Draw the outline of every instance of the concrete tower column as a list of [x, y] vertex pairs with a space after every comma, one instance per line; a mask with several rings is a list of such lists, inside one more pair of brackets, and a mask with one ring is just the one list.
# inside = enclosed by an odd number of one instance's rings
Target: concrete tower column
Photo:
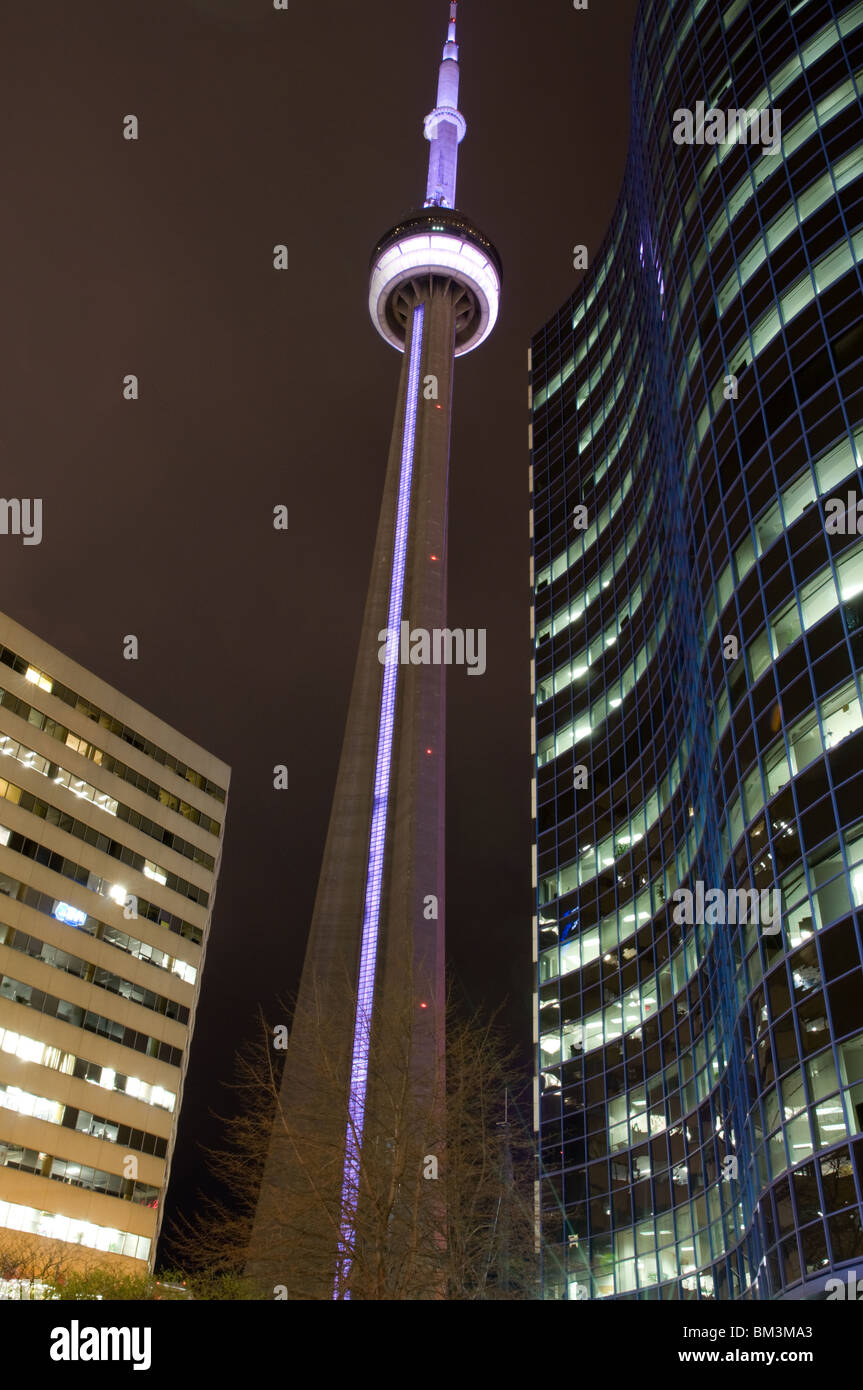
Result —
[[[275, 1123], [246, 1268], [263, 1282], [286, 1284], [291, 1298], [374, 1297], [354, 1258], [364, 1206], [373, 1201], [364, 1155], [386, 1151], [389, 1096], [398, 1088], [420, 1107], [444, 1093], [445, 697], [448, 479], [454, 360], [486, 339], [497, 318], [501, 276], [499, 257], [488, 239], [455, 208], [455, 152], [465, 124], [456, 106], [459, 79], [453, 3], [435, 110], [425, 121], [430, 142], [429, 179], [443, 196], [394, 226], [375, 247], [370, 266], [369, 312], [378, 331], [403, 357], [367, 597], [331, 816], [279, 1102], [288, 1124]], [[325, 1032], [328, 1070], [336, 1077], [336, 1100], [313, 1094]], [[391, 1048], [394, 1018], [407, 1035], [403, 1051]], [[410, 631], [422, 633], [426, 652], [412, 645]], [[431, 1226], [442, 1226], [442, 1214], [435, 1208]]]

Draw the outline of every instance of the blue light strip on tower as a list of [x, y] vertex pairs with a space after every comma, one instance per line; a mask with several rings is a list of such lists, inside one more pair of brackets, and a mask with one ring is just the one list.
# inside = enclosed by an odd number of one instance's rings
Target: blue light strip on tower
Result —
[[[384, 665], [363, 922], [363, 927], [353, 1044], [341, 1207], [339, 1255], [333, 1298], [350, 1297], [347, 1285], [352, 1263], [350, 1248], [356, 1211], [368, 1073], [369, 1045], [375, 979], [394, 726], [398, 655], [388, 643], [387, 661]], [[402, 445], [401, 463], [387, 627], [389, 633], [400, 633], [402, 612], [414, 455], [424, 314], [424, 305], [414, 307]]]

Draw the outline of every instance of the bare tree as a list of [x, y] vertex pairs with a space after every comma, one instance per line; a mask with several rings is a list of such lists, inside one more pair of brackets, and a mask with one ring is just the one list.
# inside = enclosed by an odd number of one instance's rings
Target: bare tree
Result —
[[[353, 1299], [520, 1299], [536, 1297], [532, 1138], [514, 1101], [525, 1080], [502, 1045], [495, 1021], [464, 1017], [451, 1003], [447, 1009], [445, 1085], [436, 1059], [416, 1047], [415, 1010], [424, 1006], [408, 991], [376, 1016], [361, 1137], [356, 1128], [356, 1109], [348, 1104], [349, 1060], [336, 1042], [332, 1021], [346, 1000], [333, 1000], [331, 984], [308, 1003], [300, 1043], [295, 1029], [289, 1046], [302, 1048], [302, 1066], [293, 1065], [289, 1105], [280, 1085], [280, 1053], [273, 1044], [279, 1033], [261, 1018], [258, 1034], [236, 1061], [236, 1115], [224, 1120], [226, 1144], [206, 1152], [209, 1167], [226, 1194], [223, 1199], [206, 1198], [195, 1219], [179, 1218], [171, 1235], [173, 1246], [193, 1280], [195, 1270], [246, 1271], [262, 1297], [320, 1299], [349, 1295]], [[345, 1170], [345, 1144], [354, 1138], [357, 1163]]]
[[68, 1279], [76, 1275], [89, 1273], [95, 1266], [98, 1258], [95, 1253], [75, 1244], [4, 1227], [0, 1232], [0, 1281], [5, 1299], [40, 1300], [52, 1296], [54, 1291]]

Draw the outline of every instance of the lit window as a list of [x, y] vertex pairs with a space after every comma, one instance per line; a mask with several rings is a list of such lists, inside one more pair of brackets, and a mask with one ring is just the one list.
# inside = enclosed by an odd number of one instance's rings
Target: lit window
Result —
[[51, 692], [53, 688], [53, 683], [49, 677], [35, 668], [29, 666], [24, 677], [30, 682], [37, 685], [42, 689]]

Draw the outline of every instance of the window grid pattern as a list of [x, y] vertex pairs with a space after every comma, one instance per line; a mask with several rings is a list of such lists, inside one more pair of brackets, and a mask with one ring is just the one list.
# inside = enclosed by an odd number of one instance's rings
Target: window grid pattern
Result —
[[[633, 58], [633, 132], [623, 190], [610, 232], [579, 289], [531, 343], [536, 799], [538, 1114], [544, 1279], [546, 1296], [702, 1299], [776, 1297], [863, 1255], [863, 947], [863, 839], [859, 795], [863, 746], [863, 563], [851, 506], [847, 529], [826, 525], [828, 498], [862, 496], [863, 320], [862, 4], [835, 0], [789, 7], [771, 0], [644, 2], [637, 21]], [[781, 106], [785, 139], [775, 156], [749, 144], [673, 146], [672, 113], [699, 100], [726, 108]], [[726, 890], [781, 893], [781, 931], [769, 935], [757, 923], [677, 925], [672, 893], [699, 882]], [[589, 531], [573, 531], [574, 508], [587, 507]]]

